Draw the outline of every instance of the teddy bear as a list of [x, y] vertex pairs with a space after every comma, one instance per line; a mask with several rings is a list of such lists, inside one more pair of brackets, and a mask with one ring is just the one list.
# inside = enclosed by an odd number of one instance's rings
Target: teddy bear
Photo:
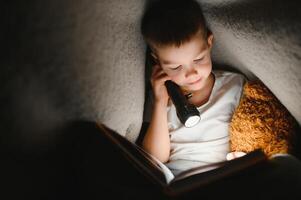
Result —
[[261, 149], [265, 153], [268, 158], [276, 154], [294, 154], [296, 143], [296, 130], [298, 125], [295, 119], [270, 90], [259, 80], [249, 81], [244, 84], [242, 96], [238, 105], [235, 110], [229, 125], [230, 144], [231, 158], [227, 160], [233, 159], [233, 157], [239, 157], [257, 149]]

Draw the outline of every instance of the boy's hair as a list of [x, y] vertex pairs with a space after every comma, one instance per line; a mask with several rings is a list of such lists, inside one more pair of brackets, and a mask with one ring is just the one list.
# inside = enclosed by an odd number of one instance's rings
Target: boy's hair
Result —
[[149, 45], [164, 46], [174, 45], [178, 47], [184, 43], [188, 41], [199, 32], [206, 40], [208, 32], [205, 20], [200, 5], [194, 0], [157, 0], [152, 4], [148, 7], [142, 19], [141, 27], [141, 31], [144, 38]]

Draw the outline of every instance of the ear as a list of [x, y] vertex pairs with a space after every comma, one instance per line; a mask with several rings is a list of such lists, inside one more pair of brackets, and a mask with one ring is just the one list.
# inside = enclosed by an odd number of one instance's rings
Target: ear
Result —
[[151, 55], [156, 61], [158, 58], [152, 50]]
[[157, 60], [158, 58], [158, 56], [156, 54], [156, 50], [153, 45], [149, 45], [150, 53], [152, 57], [153, 58]]
[[213, 34], [211, 33], [208, 35], [207, 42], [209, 49], [211, 49], [213, 44]]
[[152, 50], [151, 52], [151, 57], [154, 63], [155, 64], [159, 64], [159, 61], [157, 56]]

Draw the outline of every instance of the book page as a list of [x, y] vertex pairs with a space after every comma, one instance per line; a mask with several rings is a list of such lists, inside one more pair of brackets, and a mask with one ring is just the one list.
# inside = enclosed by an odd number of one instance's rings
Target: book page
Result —
[[202, 173], [219, 168], [223, 166], [228, 162], [226, 160], [225, 162], [221, 162], [210, 164], [203, 166], [196, 167], [182, 172], [175, 177], [174, 181], [177, 181], [193, 175]]
[[268, 159], [261, 150], [256, 150], [247, 154], [246, 155], [232, 160], [204, 166], [194, 168], [183, 172], [176, 176], [172, 172], [166, 165], [150, 154], [148, 153], [138, 145], [129, 141], [125, 138], [116, 132], [98, 123], [98, 127], [103, 135], [119, 148], [120, 150], [133, 165], [147, 177], [149, 178], [157, 184], [161, 186], [165, 193], [169, 195], [178, 195], [182, 193], [191, 191], [200, 187], [211, 183], [217, 180], [251, 168], [264, 163]]
[[266, 161], [267, 158], [264, 153], [260, 150], [256, 150], [254, 151], [249, 153], [241, 157], [228, 161], [224, 161], [203, 166], [193, 168], [183, 172], [176, 176], [172, 182], [173, 182], [198, 174], [213, 174], [217, 171], [221, 176], [222, 174], [226, 175], [237, 172], [255, 165], [261, 162]]
[[[168, 167], [156, 158], [150, 154], [148, 155], [151, 156], [157, 163], [160, 167], [165, 176], [167, 184], [169, 184], [175, 177], [174, 175]], [[146, 151], [145, 153], [147, 153]]]

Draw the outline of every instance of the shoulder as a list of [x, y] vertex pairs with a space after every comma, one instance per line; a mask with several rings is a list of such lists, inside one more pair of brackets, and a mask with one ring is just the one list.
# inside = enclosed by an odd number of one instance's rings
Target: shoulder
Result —
[[221, 78], [225, 78], [230, 79], [234, 78], [241, 79], [246, 79], [246, 78], [242, 73], [229, 71], [219, 70], [214, 70], [212, 71], [216, 77]]
[[226, 71], [222, 70], [214, 70], [213, 73], [215, 75], [215, 79], [221, 83], [221, 85], [225, 85], [227, 84], [234, 85], [232, 84], [237, 85], [243, 86], [247, 81], [247, 79], [243, 74], [236, 72]]
[[213, 71], [214, 75], [215, 75], [216, 87], [215, 91], [216, 95], [214, 95], [218, 98], [223, 97], [235, 99], [237, 102], [240, 98], [243, 91], [244, 85], [246, 84], [247, 80], [247, 79], [243, 74], [236, 72], [217, 70], [219, 71]]

